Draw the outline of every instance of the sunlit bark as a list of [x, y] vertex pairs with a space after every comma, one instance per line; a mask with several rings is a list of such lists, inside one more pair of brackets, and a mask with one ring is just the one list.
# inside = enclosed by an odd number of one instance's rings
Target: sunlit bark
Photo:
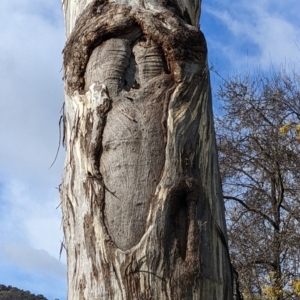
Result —
[[68, 299], [232, 299], [232, 283], [217, 158], [213, 124], [209, 75], [206, 58], [207, 52], [205, 40], [198, 28], [199, 14], [199, 3], [191, 1], [158, 2], [154, 1], [86, 1], [64, 0], [67, 41], [64, 52], [65, 86], [65, 140], [67, 153], [61, 190], [64, 228], [68, 267]]

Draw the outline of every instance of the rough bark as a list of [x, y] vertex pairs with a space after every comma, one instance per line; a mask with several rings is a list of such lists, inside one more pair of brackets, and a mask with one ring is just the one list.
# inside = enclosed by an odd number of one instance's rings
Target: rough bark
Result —
[[65, 0], [63, 4], [66, 22], [67, 42], [64, 50], [65, 88], [65, 139], [67, 154], [61, 191], [64, 228], [68, 267], [68, 299], [232, 299], [232, 282], [225, 225], [212, 115], [210, 85], [206, 57], [207, 53], [205, 39], [198, 27], [199, 3], [191, 1], [158, 2], [154, 1], [124, 2]]

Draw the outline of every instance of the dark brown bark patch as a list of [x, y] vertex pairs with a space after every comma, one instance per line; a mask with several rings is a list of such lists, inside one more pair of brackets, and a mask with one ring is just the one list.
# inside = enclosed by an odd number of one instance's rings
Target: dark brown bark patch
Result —
[[93, 220], [91, 216], [89, 215], [85, 215], [84, 220], [83, 229], [84, 227], [85, 244], [86, 250], [88, 254], [88, 256], [92, 258], [93, 262], [95, 259], [96, 251], [95, 246], [96, 248], [95, 242], [95, 238], [96, 240], [93, 224]]
[[65, 81], [68, 90], [71, 94], [76, 90], [83, 92], [85, 83], [84, 78], [87, 63], [93, 50], [104, 41], [111, 38], [136, 32], [137, 23], [143, 34], [162, 48], [170, 69], [175, 80], [179, 82], [183, 80], [183, 76], [190, 72], [194, 74], [197, 73], [202, 76], [202, 69], [198, 67], [205, 65], [207, 51], [206, 44], [203, 34], [195, 27], [187, 26], [181, 19], [177, 17], [170, 10], [163, 13], [155, 13], [137, 8], [132, 8], [126, 5], [120, 4], [108, 3], [104, 1], [96, 1], [87, 7], [81, 16], [67, 42], [63, 52], [64, 58]]

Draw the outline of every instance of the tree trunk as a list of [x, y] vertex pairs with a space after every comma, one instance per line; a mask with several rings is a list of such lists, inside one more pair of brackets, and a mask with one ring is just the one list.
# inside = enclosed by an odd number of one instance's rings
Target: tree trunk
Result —
[[214, 132], [206, 43], [203, 34], [198, 30], [199, 2], [174, 0], [167, 2], [153, 0], [139, 1], [118, 1], [63, 0], [67, 38], [64, 51], [65, 89], [65, 141], [67, 153], [61, 190], [64, 230], [68, 269], [68, 299], [131, 299], [232, 299], [232, 277], [227, 245], [227, 238]]

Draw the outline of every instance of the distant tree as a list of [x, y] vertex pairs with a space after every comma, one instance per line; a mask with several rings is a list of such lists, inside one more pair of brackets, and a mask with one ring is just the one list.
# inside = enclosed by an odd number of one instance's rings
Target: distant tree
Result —
[[9, 285], [10, 286], [7, 286], [0, 284], [0, 300], [48, 300], [43, 295], [39, 294], [40, 295], [35, 295], [28, 291], [25, 291]]
[[298, 74], [280, 71], [267, 76], [262, 74], [231, 77], [220, 85], [217, 96], [221, 100], [222, 114], [216, 118], [217, 141], [219, 150], [220, 166], [223, 183], [223, 191], [226, 202], [226, 213], [232, 262], [239, 275], [241, 289], [245, 299], [268, 299], [272, 300], [291, 299], [299, 299], [300, 295], [300, 210], [300, 78]]

